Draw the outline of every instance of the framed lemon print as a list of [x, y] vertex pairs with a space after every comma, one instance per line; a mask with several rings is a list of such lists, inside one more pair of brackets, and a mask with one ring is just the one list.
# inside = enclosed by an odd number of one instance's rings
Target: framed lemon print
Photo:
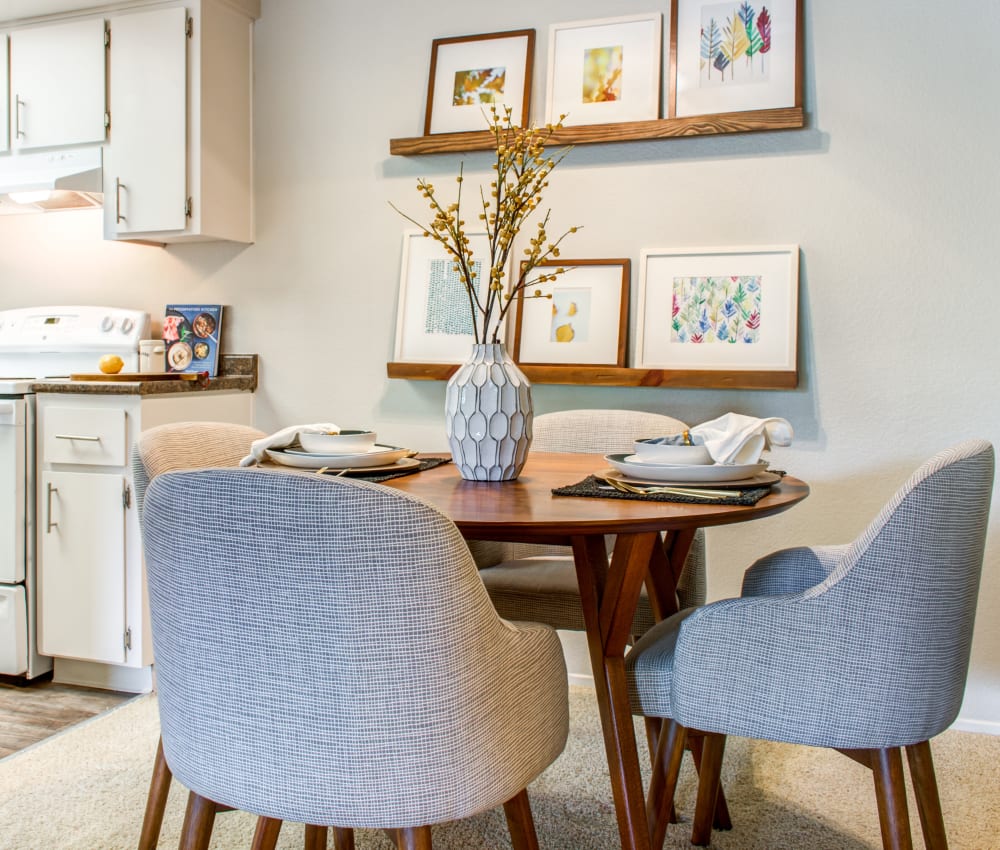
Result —
[[566, 269], [552, 282], [528, 289], [530, 295], [517, 302], [513, 355], [518, 363], [548, 365], [565, 364], [620, 367], [625, 365], [630, 273], [630, 261], [626, 259], [561, 259], [541, 263], [538, 270], [544, 273], [546, 266]]

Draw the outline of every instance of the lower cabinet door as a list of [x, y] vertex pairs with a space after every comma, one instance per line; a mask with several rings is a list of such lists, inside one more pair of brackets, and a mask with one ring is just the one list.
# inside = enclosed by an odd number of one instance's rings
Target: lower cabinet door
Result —
[[125, 634], [126, 589], [125, 582], [125, 514], [122, 499], [124, 480], [120, 473], [84, 473], [49, 471], [42, 474], [39, 493], [39, 633], [40, 653], [47, 655], [118, 664], [126, 661]]

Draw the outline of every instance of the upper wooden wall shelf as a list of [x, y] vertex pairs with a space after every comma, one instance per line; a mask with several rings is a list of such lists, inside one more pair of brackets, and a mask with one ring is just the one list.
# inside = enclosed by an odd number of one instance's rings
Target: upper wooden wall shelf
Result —
[[[727, 389], [794, 389], [797, 385], [797, 371], [725, 371], [703, 370], [668, 370], [613, 367], [552, 365], [551, 366], [518, 364], [531, 383], [572, 385]], [[447, 380], [459, 369], [458, 364], [390, 362], [386, 365], [388, 378], [427, 380]]]
[[[554, 132], [549, 144], [570, 145], [649, 140], [721, 134], [796, 129], [806, 126], [803, 107], [787, 107], [752, 111], [725, 113], [679, 118], [670, 118], [612, 124], [570, 126]], [[424, 154], [465, 152], [494, 149], [494, 139], [490, 130], [390, 139], [390, 154], [408, 156]]]

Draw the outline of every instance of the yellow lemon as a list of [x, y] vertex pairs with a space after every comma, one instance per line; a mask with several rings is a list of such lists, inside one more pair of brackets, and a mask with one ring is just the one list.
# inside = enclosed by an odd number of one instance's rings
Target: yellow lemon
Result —
[[106, 355], [100, 358], [99, 365], [100, 372], [107, 374], [117, 374], [124, 367], [124, 361], [118, 355]]

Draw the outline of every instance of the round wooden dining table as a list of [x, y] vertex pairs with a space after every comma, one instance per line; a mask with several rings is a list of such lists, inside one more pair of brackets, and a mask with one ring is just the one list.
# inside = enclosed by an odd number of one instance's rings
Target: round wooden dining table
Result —
[[[454, 464], [445, 464], [416, 474], [385, 481], [386, 485], [411, 494], [437, 507], [454, 522], [467, 540], [557, 544], [571, 547], [574, 556], [622, 846], [628, 850], [651, 850], [638, 753], [624, 670], [624, 658], [641, 589], [645, 582], [654, 614], [661, 619], [677, 610], [676, 584], [697, 528], [745, 522], [775, 515], [805, 499], [810, 490], [805, 483], [787, 475], [753, 506], [553, 495], [552, 489], [574, 484], [608, 466], [601, 455], [532, 452], [518, 479], [510, 482], [476, 482], [463, 480]], [[604, 535], [617, 536], [609, 565]]]

